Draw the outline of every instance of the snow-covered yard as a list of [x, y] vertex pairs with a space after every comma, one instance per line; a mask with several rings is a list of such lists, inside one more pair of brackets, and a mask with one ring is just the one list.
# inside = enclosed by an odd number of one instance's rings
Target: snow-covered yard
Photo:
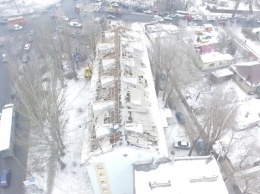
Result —
[[[1, 15], [4, 16], [8, 16], [20, 14], [32, 13], [35, 11], [36, 11], [47, 8], [51, 6], [60, 2], [62, 0], [16, 0], [16, 4], [15, 6], [14, 1], [6, 0], [2, 0], [0, 3], [0, 7]], [[19, 14], [18, 12], [19, 9]]]
[[[85, 130], [87, 126], [88, 110], [89, 101], [90, 95], [90, 82], [84, 79], [83, 73], [84, 73], [83, 69], [78, 71], [78, 76], [79, 80], [68, 80], [66, 90], [66, 105], [65, 109], [69, 119], [66, 129], [64, 142], [66, 147], [65, 151], [66, 155], [63, 157], [63, 161], [66, 165], [65, 169], [61, 171], [58, 169], [56, 174], [53, 192], [54, 194], [75, 193], [80, 194], [86, 193], [91, 194], [93, 193], [91, 184], [88, 178], [88, 174], [86, 168], [80, 166], [81, 162], [81, 153], [84, 139], [83, 139]], [[46, 174], [39, 174], [33, 173], [40, 187], [45, 189], [46, 185]]]

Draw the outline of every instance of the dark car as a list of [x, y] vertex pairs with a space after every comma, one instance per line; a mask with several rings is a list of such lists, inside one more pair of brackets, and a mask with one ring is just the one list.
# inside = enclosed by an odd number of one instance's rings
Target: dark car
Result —
[[0, 187], [4, 188], [8, 187], [10, 178], [10, 169], [5, 169], [2, 171], [1, 178]]
[[22, 61], [23, 63], [27, 63], [29, 59], [29, 55], [28, 54], [24, 54], [22, 57]]
[[174, 147], [176, 148], [185, 149], [189, 149], [190, 147], [190, 143], [185, 141], [176, 141], [178, 142], [174, 142]]
[[204, 141], [205, 140], [199, 139], [198, 139], [196, 143], [196, 147], [195, 145], [196, 150], [199, 155], [205, 155], [206, 149], [206, 145]]
[[117, 17], [113, 15], [107, 15], [106, 18], [109, 19], [115, 19]]
[[177, 119], [180, 124], [184, 124], [185, 122], [185, 120], [183, 114], [180, 112], [176, 112], [175, 115]]

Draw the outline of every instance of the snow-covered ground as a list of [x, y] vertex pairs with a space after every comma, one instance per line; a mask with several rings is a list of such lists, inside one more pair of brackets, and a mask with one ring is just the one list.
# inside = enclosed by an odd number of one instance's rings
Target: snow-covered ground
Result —
[[[66, 129], [65, 135], [66, 137], [64, 143], [66, 147], [65, 151], [66, 155], [63, 157], [63, 161], [66, 165], [65, 169], [61, 171], [58, 169], [55, 179], [53, 194], [57, 194], [74, 193], [81, 194], [86, 193], [91, 194], [93, 193], [91, 184], [88, 178], [88, 174], [86, 168], [80, 166], [81, 162], [81, 154], [84, 138], [84, 132], [87, 126], [88, 109], [89, 99], [90, 83], [87, 79], [86, 81], [83, 76], [84, 70], [82, 69], [78, 71], [78, 76], [79, 80], [67, 80], [66, 101], [66, 107], [65, 109], [69, 119]], [[34, 175], [41, 188], [46, 188], [46, 174], [35, 174]]]
[[50, 6], [51, 6], [60, 2], [60, 0], [16, 0], [16, 5], [15, 7], [14, 1], [8, 0], [2, 0], [0, 4], [1, 17], [2, 16], [8, 16], [20, 14], [32, 13], [39, 10], [47, 8]]

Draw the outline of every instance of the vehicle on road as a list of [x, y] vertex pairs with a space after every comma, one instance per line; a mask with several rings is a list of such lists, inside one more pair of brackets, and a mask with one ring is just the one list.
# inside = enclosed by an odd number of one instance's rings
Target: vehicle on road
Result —
[[153, 19], [160, 22], [163, 22], [164, 20], [162, 17], [158, 15], [154, 15], [154, 18]]
[[152, 14], [152, 11], [150, 10], [145, 10], [144, 13], [147, 14]]
[[174, 147], [176, 148], [185, 149], [189, 149], [190, 147], [190, 143], [185, 141], [176, 141], [178, 142], [174, 142]]
[[10, 171], [11, 173], [10, 169], [4, 169], [2, 172], [0, 182], [0, 186], [1, 188], [5, 188], [8, 187], [10, 179]]
[[8, 26], [9, 25], [13, 25], [18, 24], [16, 25], [22, 26], [26, 24], [26, 22], [24, 18], [22, 17], [24, 16], [20, 16], [18, 17], [8, 18], [7, 21]]
[[192, 20], [192, 15], [188, 12], [187, 11], [178, 10], [176, 11], [176, 15], [177, 15], [183, 19], [188, 20], [188, 21]]
[[56, 14], [52, 14], [50, 15], [51, 19], [56, 19], [57, 17], [57, 15]]
[[22, 63], [27, 63], [29, 59], [29, 55], [28, 54], [24, 54], [22, 57]]
[[112, 15], [107, 15], [106, 18], [109, 19], [116, 19], [116, 16]]
[[168, 16], [167, 16], [163, 18], [165, 21], [172, 21], [174, 19]]
[[7, 61], [7, 57], [5, 53], [4, 55], [3, 53], [2, 58], [3, 63], [6, 63]]
[[199, 140], [195, 140], [196, 144], [195, 146], [196, 150], [199, 155], [205, 155], [206, 149], [206, 145], [203, 139], [197, 139]]
[[207, 16], [207, 22], [215, 22], [216, 21], [216, 17], [214, 16]]
[[112, 3], [111, 5], [114, 7], [119, 7], [119, 4], [117, 3]]
[[4, 25], [8, 23], [8, 19], [6, 18], [2, 18], [0, 21], [0, 25]]
[[39, 14], [35, 14], [31, 16], [31, 19], [34, 19], [40, 17], [40, 15]]
[[185, 122], [184, 115], [180, 112], [176, 112], [175, 115], [177, 119], [180, 124], [184, 124]]
[[78, 28], [82, 28], [82, 24], [76, 21], [73, 21], [69, 22], [69, 24], [71, 27]]
[[198, 15], [194, 15], [196, 16], [193, 16], [193, 21], [202, 21], [202, 16]]
[[189, 21], [188, 26], [197, 26], [197, 23], [193, 22], [190, 22]]
[[0, 127], [0, 157], [6, 157], [11, 156], [13, 155], [14, 141], [15, 128], [16, 120], [16, 116], [14, 106], [14, 104], [8, 104], [3, 107], [1, 116]]
[[23, 29], [23, 26], [21, 26], [17, 24], [16, 24], [13, 26], [14, 30], [18, 30], [16, 31]]
[[24, 50], [29, 51], [31, 46], [30, 44], [25, 44], [24, 49]]

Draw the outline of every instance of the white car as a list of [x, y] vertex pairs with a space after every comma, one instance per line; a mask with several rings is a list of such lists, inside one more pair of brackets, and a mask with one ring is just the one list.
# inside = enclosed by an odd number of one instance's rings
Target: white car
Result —
[[115, 3], [110, 4], [114, 7], [118, 7], [120, 6], [116, 3]]
[[174, 19], [168, 16], [165, 17], [163, 19], [167, 21], [172, 21]]
[[82, 24], [78, 22], [74, 21], [70, 22], [69, 21], [69, 25], [72, 27], [77, 28], [82, 28]]
[[207, 16], [207, 20], [208, 22], [213, 21], [215, 21], [217, 19], [213, 16]]
[[69, 21], [69, 18], [66, 16], [61, 16], [61, 19], [65, 21]]
[[25, 44], [24, 49], [24, 50], [28, 50], [26, 51], [30, 50], [30, 44]]
[[3, 53], [2, 58], [3, 63], [6, 63], [7, 61], [7, 57], [5, 53], [4, 55]]
[[194, 21], [202, 21], [202, 16], [198, 15], [195, 15], [193, 18]]
[[14, 25], [14, 30], [21, 30], [23, 27], [17, 24]]
[[147, 10], [143, 12], [147, 14], [152, 14], [152, 11], [151, 10]]
[[154, 15], [154, 20], [161, 22], [165, 21], [164, 20], [163, 18], [157, 15]]
[[190, 147], [190, 143], [185, 141], [176, 141], [178, 142], [174, 142], [174, 147], [176, 148], [185, 149], [189, 149]]

